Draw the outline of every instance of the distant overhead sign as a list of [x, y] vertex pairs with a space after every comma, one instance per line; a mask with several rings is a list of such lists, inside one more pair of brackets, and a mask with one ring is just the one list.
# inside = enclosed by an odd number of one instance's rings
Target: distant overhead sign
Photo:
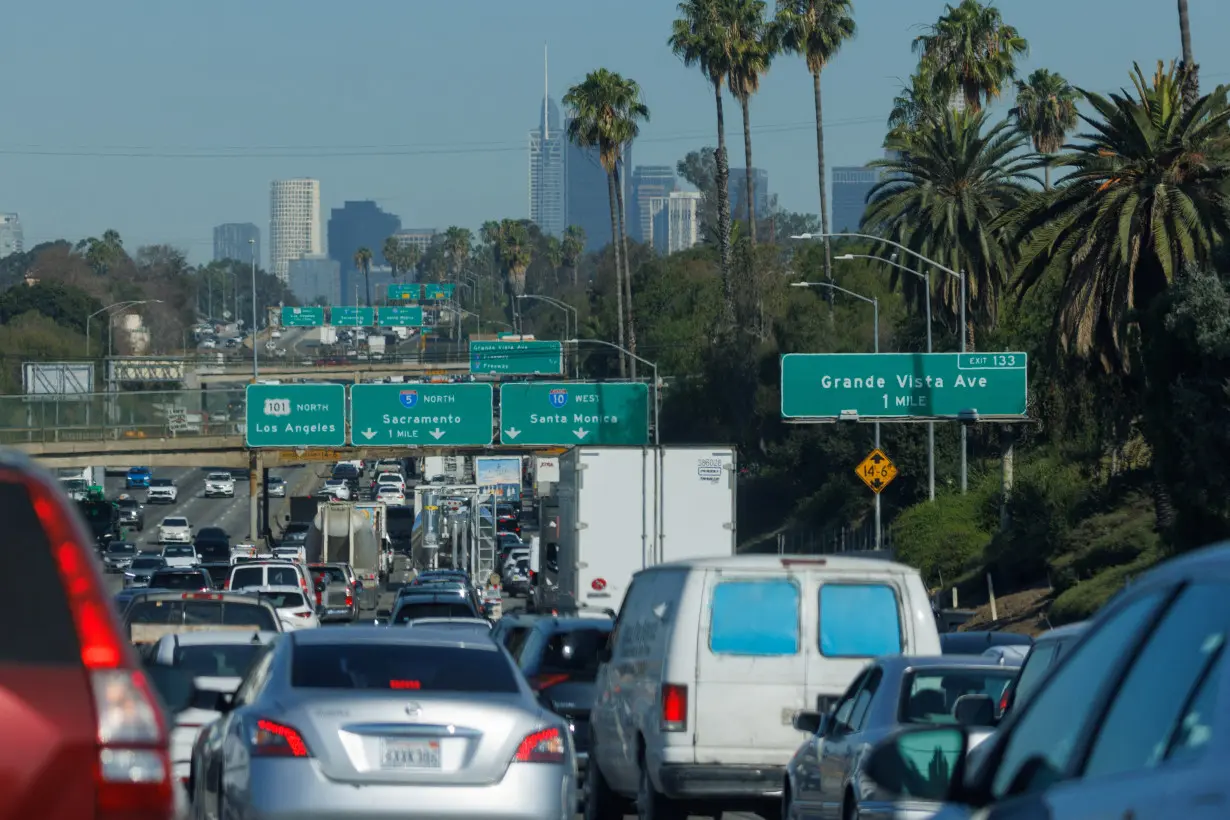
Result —
[[442, 283], [438, 284], [422, 284], [422, 299], [427, 300], [443, 300], [452, 299], [455, 289], [455, 285], [451, 283]]
[[336, 306], [330, 308], [330, 324], [336, 327], [369, 327], [375, 325], [375, 310], [371, 307]]
[[246, 389], [246, 444], [250, 448], [271, 447], [285, 448], [302, 447], [338, 447], [346, 445], [346, 387], [340, 384], [262, 384], [249, 384]]
[[378, 324], [382, 327], [422, 327], [424, 318], [422, 306], [382, 306], [377, 309]]
[[641, 383], [563, 383], [527, 382], [502, 384], [500, 388], [500, 439], [504, 445], [645, 445], [649, 442], [648, 385]]
[[470, 341], [470, 369], [472, 373], [539, 375], [557, 375], [562, 373], [562, 344], [557, 341]]
[[23, 367], [23, 391], [27, 397], [59, 401], [86, 399], [94, 390], [94, 365], [90, 363], [64, 362], [24, 362]]
[[357, 446], [488, 446], [493, 441], [493, 389], [491, 384], [471, 383], [436, 384], [404, 383], [400, 384], [356, 384], [351, 389], [351, 440]]
[[325, 324], [324, 308], [316, 306], [314, 307], [283, 307], [281, 311], [281, 324], [285, 327], [314, 327]]
[[391, 301], [418, 301], [421, 297], [421, 287], [417, 284], [390, 284], [387, 288], [387, 298]]

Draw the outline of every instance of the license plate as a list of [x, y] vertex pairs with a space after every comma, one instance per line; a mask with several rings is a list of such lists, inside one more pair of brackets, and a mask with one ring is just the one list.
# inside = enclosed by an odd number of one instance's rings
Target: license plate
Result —
[[388, 770], [402, 770], [406, 769], [425, 770], [437, 770], [441, 768], [440, 743], [436, 741], [389, 739], [380, 740], [381, 768]]

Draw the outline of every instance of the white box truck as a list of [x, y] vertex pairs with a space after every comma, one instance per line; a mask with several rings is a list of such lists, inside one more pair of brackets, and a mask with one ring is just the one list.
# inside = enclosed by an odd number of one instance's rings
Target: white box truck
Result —
[[734, 555], [736, 543], [736, 456], [732, 447], [688, 447], [649, 448], [575, 448], [559, 457], [559, 479], [540, 528], [541, 545], [531, 601], [537, 610], [583, 607], [618, 610], [634, 573], [648, 566], [683, 559]]

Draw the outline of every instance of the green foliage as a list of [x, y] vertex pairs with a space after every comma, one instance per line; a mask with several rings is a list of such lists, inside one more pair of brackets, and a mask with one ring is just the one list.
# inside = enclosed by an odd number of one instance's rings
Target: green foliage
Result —
[[0, 294], [0, 324], [8, 324], [16, 317], [33, 311], [84, 334], [87, 316], [99, 307], [99, 303], [83, 290], [56, 282], [40, 283], [28, 287], [22, 286], [12, 287]]
[[1057, 626], [1087, 619], [1092, 616], [1135, 577], [1147, 571], [1158, 562], [1160, 555], [1155, 552], [1146, 552], [1131, 563], [1108, 568], [1089, 579], [1075, 584], [1057, 597], [1049, 610], [1048, 619], [1053, 626]]
[[991, 538], [991, 524], [988, 514], [988, 506], [994, 495], [991, 483], [985, 482], [967, 494], [947, 493], [937, 496], [935, 502], [922, 502], [902, 512], [892, 524], [892, 537], [897, 559], [919, 569], [928, 586], [950, 585], [960, 576], [980, 562], [983, 550]]
[[1007, 504], [1011, 526], [999, 532], [989, 545], [985, 557], [987, 569], [991, 571], [1001, 588], [1016, 589], [1028, 583], [1045, 580], [1049, 560], [1064, 549], [1070, 529], [1076, 521], [1082, 503], [1088, 496], [1090, 483], [1077, 464], [1061, 457], [1052, 456], [1034, 459], [1023, 464], [1016, 472], [1014, 485]]
[[1131, 564], [1144, 555], [1158, 556], [1161, 552], [1161, 540], [1155, 528], [1156, 519], [1151, 498], [1137, 491], [1131, 491], [1108, 511], [1093, 514], [1073, 526], [1065, 538], [1064, 550], [1050, 561], [1050, 574], [1053, 588], [1061, 594], [1079, 583], [1089, 580], [1106, 568]]

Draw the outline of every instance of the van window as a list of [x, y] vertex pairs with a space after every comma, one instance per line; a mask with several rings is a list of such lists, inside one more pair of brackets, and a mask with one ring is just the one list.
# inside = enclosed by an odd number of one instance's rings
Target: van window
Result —
[[872, 657], [899, 653], [903, 650], [897, 597], [892, 588], [881, 584], [825, 584], [819, 589], [819, 647], [822, 654], [829, 657]]
[[728, 581], [717, 584], [713, 590], [711, 607], [710, 648], [713, 653], [761, 656], [793, 655], [799, 651], [799, 589], [793, 582], [785, 580], [765, 581]]

